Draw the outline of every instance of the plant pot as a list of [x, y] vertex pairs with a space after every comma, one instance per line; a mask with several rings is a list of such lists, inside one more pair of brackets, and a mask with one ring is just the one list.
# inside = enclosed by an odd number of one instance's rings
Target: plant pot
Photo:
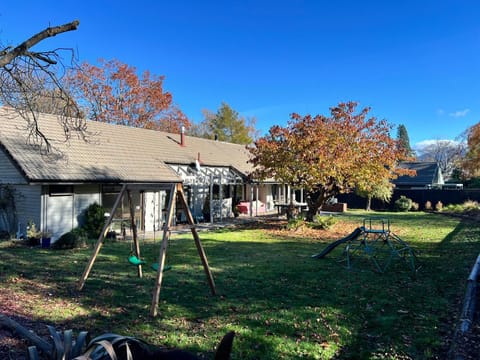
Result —
[[44, 248], [49, 248], [51, 244], [51, 238], [49, 237], [45, 238], [42, 238], [41, 241], [41, 247]]

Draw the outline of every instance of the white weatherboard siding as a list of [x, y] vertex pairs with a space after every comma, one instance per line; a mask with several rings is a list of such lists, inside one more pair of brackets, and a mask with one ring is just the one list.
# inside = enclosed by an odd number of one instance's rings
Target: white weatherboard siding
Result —
[[26, 236], [26, 227], [29, 221], [33, 221], [37, 226], [38, 229], [41, 225], [41, 185], [14, 185], [15, 190], [16, 206], [18, 224], [17, 235], [18, 237], [22, 236]]
[[0, 183], [7, 184], [25, 184], [27, 183], [25, 179], [19, 171], [14, 165], [10, 159], [5, 153], [4, 151], [0, 151]]

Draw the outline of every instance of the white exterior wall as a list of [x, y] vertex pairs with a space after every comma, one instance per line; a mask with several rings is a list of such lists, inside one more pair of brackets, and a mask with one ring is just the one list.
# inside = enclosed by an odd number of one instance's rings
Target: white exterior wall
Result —
[[0, 153], [0, 184], [10, 185], [14, 192], [16, 212], [17, 224], [15, 231], [17, 237], [26, 236], [26, 226], [29, 221], [34, 221], [38, 225], [40, 224], [41, 216], [41, 185], [28, 185], [27, 181], [3, 150]]
[[0, 183], [7, 184], [28, 184], [23, 176], [15, 166], [8, 156], [6, 155], [4, 151], [0, 151]]
[[41, 223], [41, 185], [14, 185], [15, 190], [16, 206], [18, 226], [16, 237], [26, 236], [26, 227], [29, 221], [32, 221], [39, 227]]
[[266, 211], [269, 211], [274, 210], [274, 200], [272, 190], [272, 185], [270, 184], [262, 184], [264, 185], [259, 185], [259, 198], [258, 200], [265, 204], [266, 208]]

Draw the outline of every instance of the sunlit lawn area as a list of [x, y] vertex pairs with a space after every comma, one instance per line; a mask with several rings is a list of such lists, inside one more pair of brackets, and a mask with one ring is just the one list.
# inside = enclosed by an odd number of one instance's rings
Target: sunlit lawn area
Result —
[[[350, 211], [329, 231], [310, 232], [303, 236], [297, 232], [275, 231], [260, 226], [256, 229], [231, 229], [200, 233], [217, 286], [217, 296], [211, 295], [191, 234], [174, 235], [170, 241], [167, 262], [174, 267], [165, 274], [161, 291], [160, 314], [157, 318], [148, 317], [155, 274], [148, 266], [144, 268], [144, 279], [136, 278], [136, 269], [126, 261], [130, 251], [130, 243], [109, 241], [102, 249], [83, 291], [79, 293], [75, 287], [91, 253], [91, 249], [59, 251], [1, 246], [1, 293], [22, 302], [18, 315], [30, 317], [54, 325], [59, 329], [89, 330], [94, 335], [111, 332], [139, 337], [153, 344], [179, 347], [210, 356], [219, 339], [230, 329], [237, 332], [232, 359], [348, 359], [386, 359], [403, 358], [428, 359], [446, 349], [444, 340], [452, 330], [453, 320], [461, 310], [466, 278], [480, 250], [480, 225], [461, 223], [459, 219], [419, 212], [409, 213], [371, 213], [367, 215], [390, 218], [392, 230], [416, 250], [421, 267], [415, 278], [403, 262], [396, 262], [383, 274], [375, 272], [371, 263], [365, 260], [356, 262], [350, 271], [339, 261], [344, 246], [338, 247], [324, 259], [318, 260], [310, 258], [332, 241], [361, 225], [366, 212]], [[157, 259], [160, 244], [158, 239], [154, 244], [152, 240], [141, 240], [142, 254], [151, 263]]]

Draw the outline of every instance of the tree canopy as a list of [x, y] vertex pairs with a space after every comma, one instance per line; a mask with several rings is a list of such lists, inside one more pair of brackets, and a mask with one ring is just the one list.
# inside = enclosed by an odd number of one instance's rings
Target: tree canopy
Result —
[[368, 183], [369, 184], [364, 183], [363, 185], [368, 185], [364, 188], [358, 187], [355, 190], [356, 194], [367, 199], [366, 206], [366, 210], [369, 211], [371, 210], [372, 199], [377, 199], [383, 202], [389, 202], [393, 194], [394, 184], [386, 178], [381, 178], [376, 181], [378, 179], [372, 179], [372, 182]]
[[357, 187], [367, 192], [373, 192], [374, 188], [385, 179], [394, 179], [400, 174], [406, 174], [410, 171], [397, 168], [398, 162], [407, 158], [405, 151], [397, 146], [397, 141], [390, 137], [391, 126], [384, 120], [378, 120], [373, 117], [367, 118], [370, 108], [365, 108], [357, 112], [357, 102], [339, 103], [330, 109], [330, 116], [318, 115], [317, 116], [292, 114], [291, 119], [286, 127], [276, 126], [271, 127], [267, 135], [258, 139], [253, 146], [249, 148], [252, 156], [251, 163], [257, 168], [251, 176], [262, 180], [271, 178], [294, 187], [303, 188], [307, 191], [308, 217], [312, 218], [327, 199], [339, 193], [349, 192]]
[[223, 102], [215, 114], [208, 110], [203, 110], [204, 120], [199, 124], [194, 125], [189, 132], [191, 135], [211, 139], [216, 138], [220, 141], [224, 141], [239, 144], [251, 144], [256, 134], [254, 118], [245, 118], [239, 115], [239, 113], [233, 109], [227, 104], [227, 103]]
[[140, 77], [136, 73], [136, 68], [123, 63], [117, 60], [100, 60], [101, 66], [92, 65], [85, 62], [68, 76], [68, 84], [77, 103], [81, 104], [87, 117], [93, 120], [121, 125], [173, 132], [180, 132], [181, 126], [190, 127], [190, 122], [180, 109], [174, 104], [172, 94], [163, 89], [164, 76], [153, 75], [145, 70]]
[[463, 172], [464, 177], [468, 179], [471, 178], [480, 176], [480, 123], [477, 123], [469, 128], [466, 132], [467, 147], [466, 154], [461, 164]]

